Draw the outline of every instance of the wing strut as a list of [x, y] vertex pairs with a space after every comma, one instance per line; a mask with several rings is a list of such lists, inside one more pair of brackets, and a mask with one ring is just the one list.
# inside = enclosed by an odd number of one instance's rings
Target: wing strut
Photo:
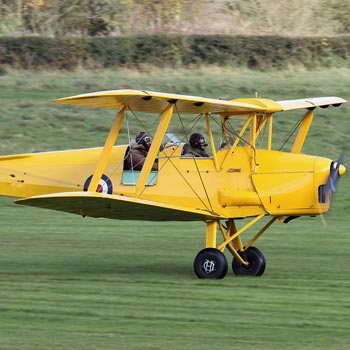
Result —
[[268, 150], [271, 150], [272, 148], [272, 136], [273, 120], [273, 114], [271, 113], [267, 115], [268, 121]]
[[299, 131], [295, 140], [292, 148], [291, 153], [300, 153], [304, 143], [309, 130], [313, 119], [313, 109], [307, 112], [302, 121], [300, 127]]
[[111, 128], [102, 151], [89, 186], [88, 191], [92, 192], [96, 192], [100, 180], [105, 168], [110, 156], [113, 147], [120, 130], [122, 123], [124, 119], [125, 111], [125, 107], [123, 107], [117, 114]]
[[223, 242], [216, 248], [222, 251], [224, 250], [226, 246], [236, 238], [243, 232], [253, 225], [255, 223], [261, 219], [266, 215], [264, 214], [262, 214], [255, 217], [243, 227], [235, 233], [229, 237], [225, 238], [224, 242]]
[[217, 156], [215, 149], [214, 139], [213, 138], [211, 126], [210, 127], [209, 115], [207, 112], [205, 115], [205, 119], [207, 128], [210, 145], [212, 152], [213, 159], [215, 168], [218, 173], [220, 169], [219, 166]]
[[149, 175], [155, 160], [156, 156], [159, 151], [161, 144], [163, 138], [167, 129], [173, 113], [174, 104], [170, 103], [162, 113], [159, 124], [153, 139], [150, 149], [146, 158], [136, 185], [136, 195], [138, 198], [144, 189]]

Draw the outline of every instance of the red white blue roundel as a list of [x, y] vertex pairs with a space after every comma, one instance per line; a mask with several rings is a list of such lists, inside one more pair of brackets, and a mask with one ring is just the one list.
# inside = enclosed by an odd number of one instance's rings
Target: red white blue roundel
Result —
[[[113, 186], [111, 181], [106, 175], [102, 175], [102, 176], [99, 182], [96, 192], [102, 193], [105, 194], [112, 194], [113, 190]], [[84, 191], [87, 191], [93, 175], [90, 175], [87, 179], [84, 184]]]

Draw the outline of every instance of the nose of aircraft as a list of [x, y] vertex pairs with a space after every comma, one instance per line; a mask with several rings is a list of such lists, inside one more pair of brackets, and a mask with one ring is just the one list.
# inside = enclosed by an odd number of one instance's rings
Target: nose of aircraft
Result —
[[343, 164], [343, 160], [341, 157], [339, 160], [331, 162], [330, 171], [327, 183], [327, 189], [329, 189], [333, 192], [337, 191], [336, 190], [337, 183], [340, 177], [341, 176], [345, 174], [346, 170], [345, 166]]
[[346, 167], [342, 164], [340, 164], [338, 171], [338, 175], [340, 176], [344, 175], [346, 171]]

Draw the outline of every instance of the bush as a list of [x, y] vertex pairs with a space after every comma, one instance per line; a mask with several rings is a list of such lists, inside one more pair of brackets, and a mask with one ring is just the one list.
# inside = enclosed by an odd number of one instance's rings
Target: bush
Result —
[[346, 65], [350, 52], [350, 36], [330, 38], [294, 38], [274, 36], [234, 36], [214, 35], [210, 36], [198, 35], [183, 36], [179, 35], [150, 35], [149, 36], [107, 37], [69, 38], [23, 37], [19, 38], [0, 37], [0, 67], [9, 66], [13, 68], [28, 69], [50, 68], [70, 70], [80, 66], [88, 68], [99, 67], [136, 67], [144, 64], [167, 67], [202, 65], [211, 65], [241, 67], [260, 70], [275, 69], [284, 69], [292, 65], [304, 66], [308, 68], [329, 67], [333, 65]]

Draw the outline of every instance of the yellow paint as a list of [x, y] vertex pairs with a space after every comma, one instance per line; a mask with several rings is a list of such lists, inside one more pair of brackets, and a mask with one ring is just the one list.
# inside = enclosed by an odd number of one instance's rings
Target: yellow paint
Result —
[[216, 237], [217, 225], [217, 221], [211, 221], [207, 223], [206, 234], [206, 248], [215, 248], [216, 246]]
[[279, 112], [283, 110], [281, 105], [279, 103], [272, 100], [259, 98], [242, 98], [238, 99], [232, 100], [234, 102], [238, 102], [250, 104], [257, 105], [264, 109], [264, 111], [268, 113], [272, 113]]
[[163, 112], [156, 132], [151, 146], [141, 172], [140, 176], [136, 185], [136, 196], [140, 196], [145, 187], [147, 180], [151, 170], [154, 163], [155, 158], [161, 145], [162, 140], [169, 124], [172, 116], [174, 104], [169, 104], [167, 108]]
[[219, 166], [216, 153], [214, 140], [213, 137], [211, 128], [209, 120], [209, 115], [207, 114], [206, 113], [205, 117], [208, 134], [210, 146], [212, 153], [213, 160], [214, 162], [214, 166], [216, 171], [219, 171]]
[[301, 151], [307, 135], [313, 119], [313, 110], [311, 110], [307, 112], [307, 113], [304, 117], [299, 129], [299, 131], [296, 138], [291, 151], [293, 153], [300, 153]]
[[135, 112], [140, 111], [148, 113], [158, 113], [163, 110], [168, 106], [169, 100], [176, 101], [178, 113], [188, 113], [192, 114], [207, 113], [245, 114], [254, 111], [265, 111], [266, 106], [254, 104], [253, 99], [246, 102], [242, 101], [229, 101], [199, 97], [149, 91], [139, 90], [111, 90], [91, 93], [74, 96], [54, 100], [51, 102], [66, 104], [84, 106], [120, 109], [126, 106]]
[[[239, 236], [236, 236], [227, 246], [228, 249], [231, 253], [241, 264], [248, 265], [249, 263], [242, 259], [240, 255], [237, 250], [243, 251], [244, 249], [241, 240]], [[219, 228], [221, 232], [224, 239], [225, 240], [229, 239], [229, 237], [234, 235], [237, 231], [234, 221], [232, 219], [228, 221], [228, 227], [226, 231], [225, 231], [224, 227], [220, 224], [219, 223]], [[225, 248], [223, 245], [222, 250]]]
[[339, 176], [341, 176], [345, 174], [346, 170], [345, 166], [341, 164], [339, 167], [338, 172]]
[[272, 141], [273, 125], [273, 115], [271, 114], [270, 113], [267, 117], [269, 122], [268, 127], [268, 140], [267, 149], [270, 150], [272, 149]]
[[220, 250], [223, 250], [226, 246], [241, 234], [244, 232], [254, 224], [258, 221], [264, 217], [263, 213], [262, 215], [257, 216], [252, 219], [243, 227], [228, 238], [218, 246], [219, 251]]
[[[285, 215], [316, 215], [328, 210], [330, 197], [325, 203], [318, 203], [318, 186], [326, 183], [328, 177], [331, 160], [298, 154], [264, 150], [256, 150], [257, 168], [251, 175], [250, 160], [254, 151], [249, 147], [236, 147], [234, 154], [230, 149], [217, 151], [217, 158], [222, 170], [217, 172], [212, 159], [205, 158], [201, 159], [181, 158], [181, 145], [174, 150], [166, 149], [159, 153], [159, 168], [156, 185], [150, 186], [142, 185], [140, 198], [185, 207], [212, 211], [224, 218], [245, 217], [267, 214], [280, 216]], [[7, 196], [24, 197], [57, 192], [82, 191], [86, 179], [94, 172], [103, 148], [27, 154], [0, 158], [0, 193]], [[103, 172], [113, 181], [113, 194], [135, 197], [135, 186], [122, 184], [123, 161], [127, 145], [113, 147], [108, 161]]]

